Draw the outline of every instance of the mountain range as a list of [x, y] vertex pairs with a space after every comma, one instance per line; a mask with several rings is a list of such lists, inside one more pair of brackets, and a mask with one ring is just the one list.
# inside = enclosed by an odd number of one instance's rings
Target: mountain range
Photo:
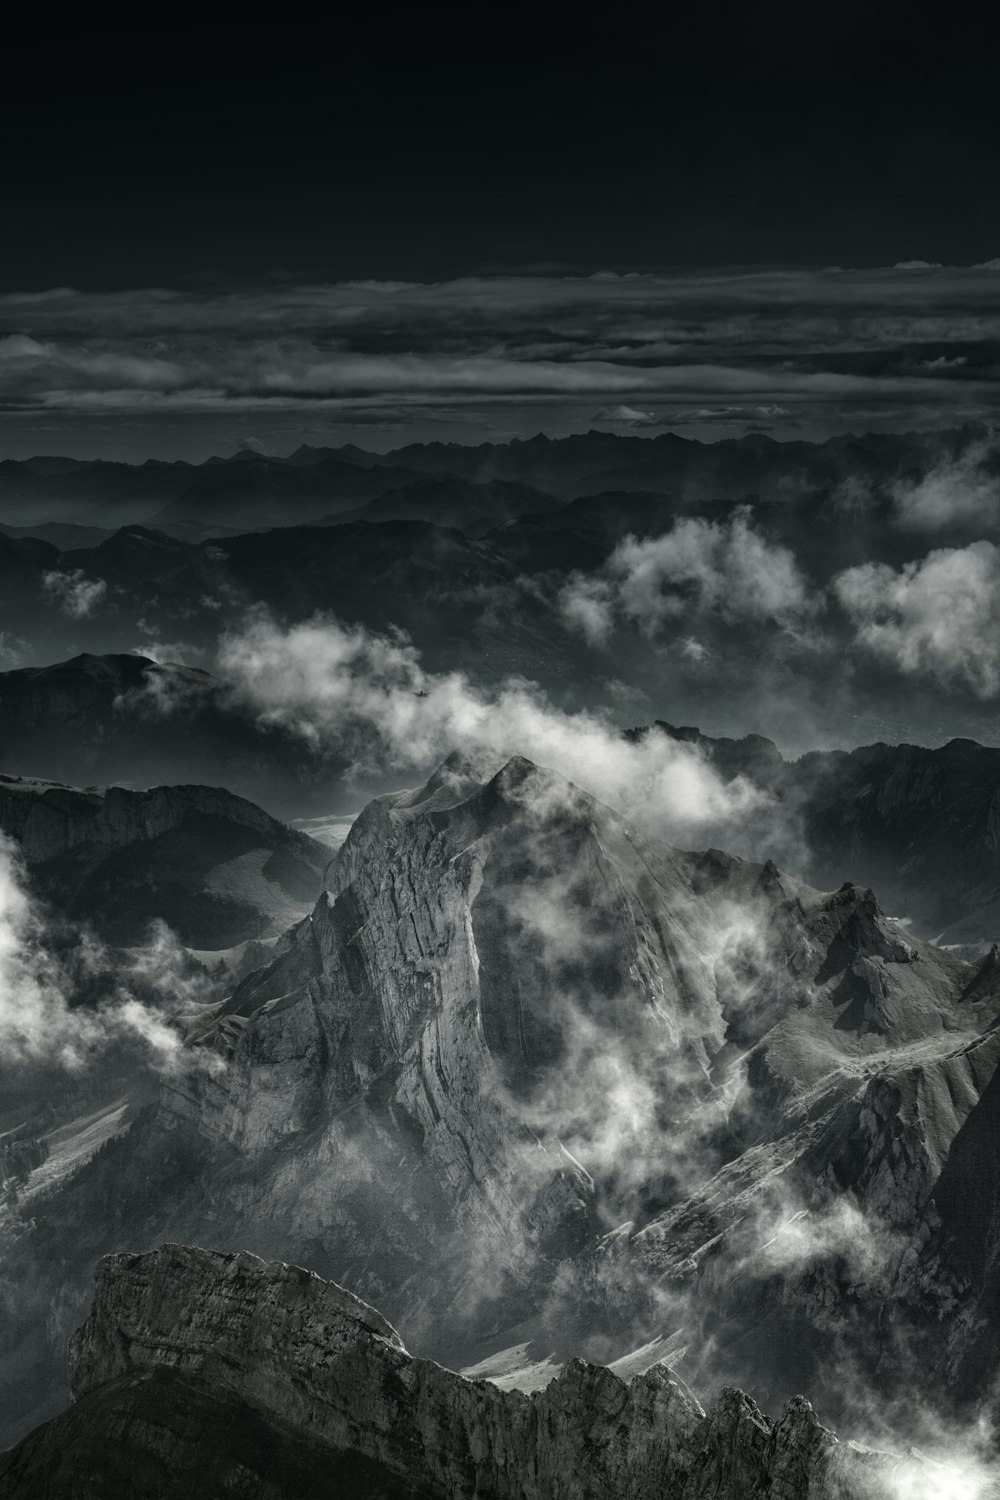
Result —
[[[995, 951], [972, 964], [911, 936], [883, 914], [870, 890], [850, 884], [822, 893], [766, 864], [710, 850], [694, 855], [649, 838], [633, 824], [555, 775], [519, 758], [500, 765], [453, 757], [422, 787], [370, 803], [327, 870], [325, 891], [263, 964], [228, 995], [187, 1013], [190, 1067], [165, 1074], [154, 1099], [92, 1099], [75, 1117], [73, 1100], [38, 1144], [22, 1132], [18, 1194], [5, 1207], [3, 1317], [11, 1437], [61, 1404], [61, 1340], [81, 1319], [93, 1260], [169, 1238], [304, 1263], [383, 1308], [411, 1348], [501, 1390], [540, 1390], [574, 1357], [671, 1380], [663, 1361], [707, 1401], [735, 1381], [767, 1407], [807, 1390], [822, 1412], [861, 1438], [875, 1394], [893, 1411], [920, 1369], [923, 1401], [971, 1413], [996, 1369], [995, 1161], [990, 1150], [1000, 971]], [[55, 1143], [75, 1164], [46, 1188]], [[369, 1438], [352, 1436], [348, 1451], [372, 1457]]]
[[779, 1421], [773, 1423], [741, 1392], [727, 1389], [708, 1413], [664, 1364], [632, 1379], [576, 1359], [546, 1390], [526, 1398], [410, 1358], [392, 1325], [348, 1292], [294, 1267], [168, 1245], [150, 1255], [113, 1257], [99, 1265], [95, 1308], [71, 1344], [74, 1406], [0, 1458], [0, 1480], [17, 1500], [155, 1500], [195, 1487], [202, 1500], [253, 1500], [306, 1493], [329, 1500], [348, 1494], [378, 1500], [451, 1500], [470, 1495], [522, 1500], [585, 1495], [596, 1500], [634, 1500], [667, 1492], [681, 1500], [779, 1494], [787, 1500], [836, 1495], [888, 1500], [901, 1485], [951, 1479], [937, 1464], [839, 1443], [801, 1398], [788, 1403]]
[[946, 946], [992, 943], [1000, 936], [1000, 751], [958, 738], [934, 749], [913, 745], [874, 744], [849, 751], [814, 752], [786, 761], [772, 742], [755, 734], [740, 740], [714, 739], [695, 729], [660, 723], [654, 728], [681, 742], [695, 745], [726, 778], [741, 776], [774, 794], [789, 820], [789, 838], [800, 843], [797, 866], [805, 877], [820, 887], [834, 882], [848, 868], [865, 884], [877, 888], [884, 903], [918, 933]]
[[154, 519], [242, 529], [313, 519], [429, 479], [532, 487], [543, 504], [611, 490], [674, 492], [690, 503], [804, 489], [822, 493], [861, 476], [883, 484], [923, 469], [989, 436], [984, 427], [969, 424], [953, 430], [836, 436], [824, 442], [779, 442], [759, 432], [707, 444], [669, 432], [656, 437], [622, 436], [597, 430], [558, 439], [543, 436], [503, 443], [423, 443], [378, 454], [350, 444], [335, 448], [302, 446], [285, 459], [247, 449], [199, 464], [150, 459], [141, 464], [44, 456], [0, 462], [0, 513], [8, 524], [44, 519], [102, 526]]
[[381, 632], [403, 631], [420, 644], [429, 665], [445, 670], [467, 665], [472, 651], [478, 651], [487, 678], [516, 673], [550, 679], [582, 654], [550, 600], [520, 588], [518, 568], [491, 545], [424, 520], [394, 519], [377, 524], [361, 521], [321, 528], [296, 526], [193, 544], [141, 526], [125, 527], [90, 549], [63, 551], [37, 538], [0, 536], [0, 627], [11, 642], [29, 635], [51, 656], [69, 642], [94, 654], [120, 653], [180, 636], [195, 656], [213, 645], [226, 624], [238, 625], [251, 608], [265, 605], [283, 617], [300, 620], [327, 609], [342, 619]]
[[[659, 721], [652, 727], [623, 731], [627, 740], [654, 731], [695, 747], [727, 782], [739, 777], [777, 800], [765, 854], [820, 888], [837, 885], [846, 870], [878, 891], [887, 908], [920, 936], [947, 944], [989, 944], [1000, 939], [1000, 874], [997, 867], [1000, 807], [1000, 750], [958, 738], [937, 749], [880, 743], [848, 751], [817, 751], [789, 760], [763, 735], [726, 739]], [[167, 783], [224, 784], [287, 821], [356, 811], [366, 789], [377, 790], [387, 775], [345, 781], [345, 761], [274, 723], [261, 724], [211, 673], [134, 655], [84, 656], [48, 667], [0, 673], [0, 769], [15, 777], [28, 769], [48, 779], [146, 787]]]
[[861, 738], [940, 739], [942, 723], [969, 738], [989, 738], [988, 677], [966, 657], [973, 643], [927, 636], [923, 608], [936, 571], [989, 583], [1000, 512], [988, 501], [1000, 462], [986, 429], [970, 426], [949, 431], [779, 444], [758, 434], [719, 444], [590, 433], [568, 438], [470, 446], [429, 444], [382, 455], [354, 448], [301, 450], [285, 460], [248, 452], [198, 465], [34, 459], [0, 465], [0, 655], [10, 665], [139, 650], [208, 664], [220, 638], [262, 607], [291, 623], [322, 614], [381, 633], [405, 633], [429, 670], [473, 673], [485, 683], [525, 677], [562, 700], [593, 706], [643, 705], [729, 733], [741, 726], [772, 733], [778, 720], [805, 750], [804, 724], [828, 744]]
[[988, 429], [965, 428], [778, 443], [759, 432], [719, 443], [605, 434], [366, 451], [356, 445], [140, 465], [44, 457], [0, 463], [0, 1436], [0, 1491], [16, 1500], [338, 1496], [411, 1500], [653, 1500], [987, 1500], [1000, 1492], [991, 1423], [1000, 1353], [996, 1086], [1000, 1023], [1000, 757], [993, 720], [1000, 455]]

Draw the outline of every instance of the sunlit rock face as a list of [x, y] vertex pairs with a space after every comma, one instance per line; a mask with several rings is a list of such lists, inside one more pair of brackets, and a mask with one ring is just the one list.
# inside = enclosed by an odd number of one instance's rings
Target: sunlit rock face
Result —
[[[81, 1313], [86, 1279], [98, 1254], [170, 1237], [300, 1262], [380, 1306], [419, 1353], [523, 1389], [538, 1387], [573, 1356], [638, 1372], [665, 1356], [706, 1396], [735, 1380], [771, 1406], [802, 1390], [843, 1423], [874, 1382], [903, 1387], [914, 1356], [941, 1390], [971, 1393], [994, 1358], [989, 1328], [970, 1311], [975, 1277], [953, 1260], [947, 1235], [963, 1181], [954, 1150], [989, 1095], [996, 996], [992, 973], [909, 937], [862, 887], [819, 893], [766, 864], [671, 848], [552, 773], [521, 759], [448, 760], [423, 788], [374, 800], [330, 864], [320, 900], [226, 1002], [193, 1019], [191, 1065], [165, 1078], [156, 1105], [128, 1121], [102, 1154], [36, 1205], [31, 1227], [19, 1226], [7, 1282], [22, 1338], [39, 1350], [41, 1309], [55, 1297], [61, 1310], [57, 1336]], [[18, 1270], [44, 1236], [53, 1285], [18, 1301]], [[56, 1368], [58, 1337], [36, 1354], [38, 1370]], [[992, 1231], [984, 1218], [978, 1253], [986, 1275]], [[945, 1325], [951, 1342], [922, 1345], [924, 1331]]]
[[[974, 977], [968, 966], [908, 937], [882, 915], [871, 892], [848, 885], [830, 895], [717, 851], [690, 855], [655, 841], [576, 788], [521, 759], [499, 767], [453, 759], [421, 790], [376, 800], [357, 822], [328, 875], [328, 890], [276, 963], [246, 980], [215, 1025], [214, 1041], [231, 1055], [227, 1073], [166, 1097], [160, 1121], [183, 1120], [216, 1149], [233, 1148], [267, 1221], [246, 1226], [259, 1250], [277, 1254], [279, 1231], [325, 1247], [323, 1265], [385, 1304], [433, 1351], [454, 1360], [490, 1326], [539, 1316], [559, 1347], [614, 1355], [633, 1331], [694, 1322], [694, 1361], [718, 1339], [720, 1321], [759, 1325], [748, 1367], [777, 1385], [795, 1336], [775, 1333], [775, 1281], [782, 1318], [832, 1321], [862, 1283], [872, 1299], [886, 1296], [889, 1248], [918, 1221], [963, 1107], [938, 1122], [939, 1142], [877, 1117], [888, 1067], [935, 1072], [990, 1013], [991, 999], [958, 1001]], [[841, 1262], [853, 1226], [866, 1272]], [[837, 1261], [813, 1287], [815, 1258]], [[913, 1141], [886, 1150], [884, 1134]]]
[[461, 1377], [408, 1354], [393, 1327], [371, 1308], [340, 1288], [294, 1267], [171, 1245], [149, 1255], [109, 1257], [98, 1266], [96, 1304], [70, 1346], [74, 1406], [0, 1459], [0, 1477], [9, 1500], [111, 1500], [138, 1495], [158, 1500], [193, 1484], [201, 1498], [266, 1496], [273, 1500], [350, 1494], [358, 1500], [402, 1500], [402, 1496], [467, 1500], [647, 1500], [668, 1493], [682, 1500], [738, 1500], [765, 1493], [787, 1500], [872, 1500], [889, 1494], [900, 1460], [839, 1443], [801, 1398], [789, 1402], [779, 1422], [770, 1421], [743, 1393], [729, 1388], [708, 1414], [664, 1363], [626, 1383], [608, 1369], [574, 1359], [545, 1389], [529, 1395]]
[[[706, 1134], [719, 1123], [732, 1081], [711, 1071], [767, 1034], [792, 997], [828, 991], [845, 970], [871, 962], [882, 977], [877, 1010], [862, 976], [847, 975], [857, 1019], [839, 1051], [865, 1051], [878, 1042], [887, 1006], [905, 1034], [939, 1022], [933, 958], [908, 1010], [898, 1004], [896, 967], [908, 966], [914, 952], [884, 925], [869, 895], [848, 890], [827, 902], [766, 867], [748, 865], [718, 853], [691, 856], [648, 841], [609, 809], [527, 762], [514, 760], [495, 773], [455, 761], [417, 793], [376, 800], [359, 819], [328, 875], [328, 891], [273, 968], [246, 980], [219, 1023], [219, 1037], [233, 1048], [228, 1073], [200, 1084], [201, 1097], [164, 1101], [207, 1135], [260, 1164], [285, 1143], [280, 1177], [310, 1173], [280, 1219], [341, 1215], [352, 1186], [389, 1173], [394, 1187], [379, 1207], [392, 1238], [416, 1251], [432, 1206], [438, 1250], [445, 1229], [466, 1262], [471, 1247], [495, 1268], [536, 1261], [539, 1235], [555, 1235], [560, 1251], [577, 1248], [628, 1208], [617, 1180], [640, 1202], [654, 1173], [665, 1177], [656, 1193], [670, 1193], [671, 1166], [659, 1154], [674, 1117], [701, 1106]], [[830, 1058], [810, 1055], [812, 1034], [788, 1021], [790, 1062], [762, 1054], [760, 1096], [779, 1102], [791, 1081], [825, 1072]], [[618, 1147], [646, 1154], [640, 1164], [618, 1160]]]

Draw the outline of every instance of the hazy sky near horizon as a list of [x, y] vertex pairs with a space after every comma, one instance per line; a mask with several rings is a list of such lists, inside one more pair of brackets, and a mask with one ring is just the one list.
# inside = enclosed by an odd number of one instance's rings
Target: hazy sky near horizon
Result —
[[275, 16], [179, 6], [161, 15], [91, 7], [59, 26], [23, 7], [10, 21], [0, 119], [9, 151], [4, 192], [9, 230], [0, 243], [0, 457], [39, 453], [199, 459], [249, 443], [283, 454], [305, 441], [389, 448], [417, 438], [471, 441], [586, 429], [732, 435], [757, 426], [780, 437], [989, 417], [998, 348], [1000, 201], [989, 189], [999, 144], [1000, 19], [933, 7], [778, 1], [764, 8], [718, 3], [687, 10], [624, 6], [592, 28], [557, 7], [330, 14], [291, 4]]
[[382, 450], [415, 440], [502, 441], [544, 432], [553, 438], [592, 427], [641, 434], [672, 430], [709, 440], [758, 430], [779, 438], [818, 438], [847, 430], [914, 429], [992, 419], [1000, 370], [1000, 258], [957, 269], [914, 259], [879, 269], [740, 268], [697, 271], [481, 274], [433, 282], [365, 279], [326, 284], [279, 280], [235, 287], [85, 291], [68, 288], [0, 295], [0, 454], [18, 459], [42, 452], [141, 460], [149, 456], [197, 460], [245, 446], [284, 455], [302, 444], [356, 443]]

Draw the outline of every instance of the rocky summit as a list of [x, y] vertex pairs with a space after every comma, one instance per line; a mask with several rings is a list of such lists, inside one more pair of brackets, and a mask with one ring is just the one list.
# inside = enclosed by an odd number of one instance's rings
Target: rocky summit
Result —
[[557, 1500], [741, 1500], [765, 1496], [791, 1500], [882, 1500], [934, 1475], [923, 1462], [843, 1443], [821, 1425], [807, 1400], [795, 1397], [773, 1421], [739, 1390], [727, 1389], [707, 1412], [664, 1362], [627, 1381], [608, 1369], [576, 1358], [542, 1390], [527, 1394], [464, 1378], [407, 1352], [392, 1325], [356, 1297], [302, 1269], [235, 1255], [167, 1244], [151, 1254], [110, 1256], [99, 1264], [94, 1309], [71, 1343], [72, 1407], [0, 1458], [1, 1492], [13, 1500], [153, 1500], [189, 1493], [203, 1500], [299, 1500], [304, 1494], [365, 1500]]
[[708, 1399], [736, 1381], [772, 1408], [803, 1390], [840, 1426], [857, 1432], [874, 1399], [903, 1402], [918, 1367], [933, 1402], [973, 1413], [997, 1360], [991, 1133], [1000, 1003], [995, 956], [974, 965], [909, 936], [862, 886], [821, 893], [778, 871], [713, 850], [693, 854], [657, 841], [574, 785], [528, 761], [450, 758], [422, 787], [372, 801], [331, 863], [319, 902], [226, 998], [190, 1018], [188, 1062], [164, 1075], [157, 1098], [94, 1100], [65, 1131], [80, 1148], [37, 1168], [19, 1144], [17, 1194], [3, 1206], [5, 1373], [11, 1438], [60, 1407], [62, 1342], [83, 1313], [93, 1263], [101, 1254], [169, 1238], [298, 1261], [382, 1307], [417, 1352], [506, 1390], [537, 1391], [577, 1357], [636, 1375], [665, 1359]]
[[996, 20], [910, 3], [904, 17], [827, 4], [674, 5], [588, 27], [542, 11], [441, 26], [435, 6], [275, 8], [232, 25], [216, 5], [118, 27], [22, 3], [5, 26], [0, 106], [12, 114], [0, 270], [0, 1500], [1000, 1500], [1000, 263]]

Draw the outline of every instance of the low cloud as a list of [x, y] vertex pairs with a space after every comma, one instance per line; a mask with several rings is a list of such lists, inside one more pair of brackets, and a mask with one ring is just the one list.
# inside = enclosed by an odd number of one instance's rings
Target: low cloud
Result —
[[92, 615], [104, 599], [107, 589], [104, 579], [88, 579], [81, 568], [69, 571], [50, 571], [43, 574], [43, 585], [47, 594], [58, 603], [59, 608], [72, 619], [81, 620]]
[[993, 699], [1000, 690], [1000, 549], [984, 539], [963, 548], [939, 549], [896, 570], [882, 563], [868, 563], [844, 571], [834, 581], [834, 592], [854, 627], [857, 642], [866, 652], [909, 676], [926, 678], [944, 688], [970, 690], [982, 700]]
[[501, 761], [518, 753], [555, 770], [625, 813], [683, 837], [741, 818], [768, 799], [742, 778], [725, 784], [696, 749], [657, 734], [629, 744], [615, 727], [591, 712], [562, 713], [531, 683], [511, 678], [492, 690], [475, 685], [462, 673], [431, 674], [422, 669], [418, 652], [404, 636], [379, 635], [323, 615], [299, 624], [282, 625], [264, 611], [256, 611], [241, 629], [223, 636], [217, 665], [236, 700], [266, 723], [279, 724], [348, 761], [359, 773], [387, 769], [426, 770], [453, 752], [489, 751]]
[[601, 408], [590, 418], [593, 422], [629, 428], [664, 425], [664, 419], [653, 412], [621, 404]]
[[556, 1028], [562, 1041], [558, 1055], [510, 1105], [541, 1141], [567, 1149], [597, 1184], [596, 1206], [608, 1229], [641, 1217], [649, 1197], [679, 1201], [698, 1192], [723, 1164], [729, 1147], [728, 1120], [738, 1096], [751, 1108], [742, 1061], [735, 1062], [706, 1088], [705, 1054], [717, 1054], [735, 1025], [766, 1032], [793, 998], [788, 972], [775, 957], [776, 930], [765, 900], [735, 900], [725, 892], [702, 893], [699, 900], [686, 900], [681, 883], [671, 893], [671, 939], [685, 954], [685, 1002], [680, 1004], [667, 979], [650, 982], [641, 960], [630, 962], [615, 920], [617, 895], [587, 886], [589, 867], [537, 842], [529, 875], [518, 864], [518, 881], [491, 887], [490, 898], [504, 907], [508, 960], [503, 970], [523, 1012], [547, 1031]]
[[609, 640], [615, 626], [615, 593], [610, 581], [606, 577], [578, 574], [570, 580], [560, 592], [559, 601], [561, 612], [568, 626], [580, 634], [593, 646], [602, 646]]
[[[789, 548], [770, 542], [754, 527], [750, 510], [740, 509], [725, 523], [685, 517], [663, 536], [643, 540], [629, 535], [617, 546], [599, 576], [576, 575], [561, 592], [560, 603], [565, 620], [596, 646], [607, 640], [618, 621], [626, 621], [651, 638], [696, 613], [710, 614], [727, 623], [773, 624], [791, 633], [804, 634], [821, 606]], [[699, 658], [705, 648], [691, 650], [688, 636], [688, 654]]]
[[217, 1059], [185, 1052], [182, 1034], [171, 1021], [179, 1012], [214, 999], [207, 978], [200, 977], [165, 925], [154, 925], [148, 945], [127, 955], [111, 954], [87, 932], [76, 932], [67, 946], [64, 934], [54, 933], [45, 910], [33, 899], [17, 846], [0, 835], [0, 1045], [6, 1066], [44, 1065], [78, 1073], [113, 1048], [135, 1047], [153, 1071], [169, 1073], [194, 1065], [215, 1065]]
[[884, 1277], [892, 1260], [905, 1247], [905, 1237], [868, 1217], [851, 1195], [847, 1194], [816, 1208], [809, 1208], [790, 1197], [776, 1206], [765, 1200], [755, 1208], [753, 1230], [756, 1242], [753, 1258], [754, 1268], [767, 1274], [797, 1276], [818, 1265], [837, 1262], [849, 1283], [870, 1282]]
[[991, 469], [990, 460], [996, 465], [997, 453], [991, 442], [983, 441], [971, 445], [958, 455], [943, 461], [918, 480], [898, 482], [891, 494], [899, 524], [913, 531], [932, 531], [951, 526], [994, 528], [1000, 518], [1000, 475]]

